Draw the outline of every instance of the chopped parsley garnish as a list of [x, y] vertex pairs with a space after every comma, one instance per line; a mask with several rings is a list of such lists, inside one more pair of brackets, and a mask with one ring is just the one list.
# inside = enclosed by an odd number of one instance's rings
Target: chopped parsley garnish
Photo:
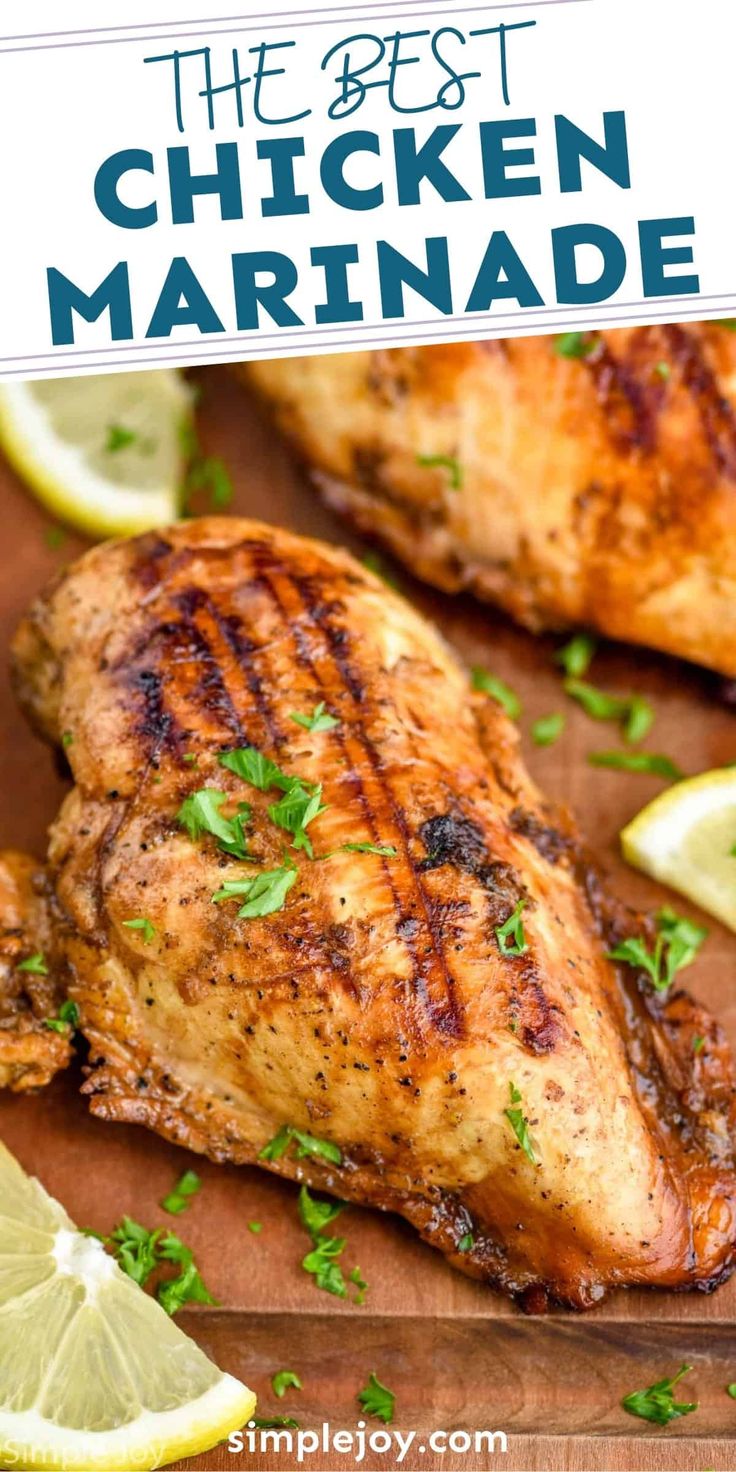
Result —
[[284, 906], [287, 895], [297, 877], [297, 868], [291, 863], [286, 863], [278, 868], [262, 872], [250, 878], [224, 881], [222, 887], [212, 895], [212, 901], [217, 903], [238, 897], [246, 900], [237, 913], [239, 919], [261, 918], [281, 910]]
[[166, 1312], [173, 1315], [188, 1302], [195, 1302], [213, 1304], [217, 1302], [206, 1287], [195, 1265], [192, 1251], [175, 1234], [158, 1229], [150, 1231], [126, 1215], [120, 1224], [105, 1241], [112, 1247], [120, 1267], [141, 1287], [145, 1285], [152, 1272], [164, 1262], [178, 1265], [181, 1270], [179, 1274], [159, 1283], [156, 1296]]
[[582, 678], [587, 672], [597, 649], [597, 641], [590, 635], [582, 632], [573, 636], [571, 640], [553, 654], [554, 662], [561, 666], [567, 676], [573, 678]]
[[275, 786], [287, 792], [300, 779], [289, 776], [275, 763], [253, 747], [245, 747], [231, 750], [221, 754], [217, 759], [221, 765], [260, 790], [265, 791]]
[[314, 1238], [320, 1235], [324, 1230], [344, 1209], [344, 1203], [337, 1201], [328, 1201], [313, 1197], [306, 1186], [301, 1186], [298, 1202], [298, 1209], [301, 1222], [307, 1232]]
[[185, 764], [195, 766], [198, 762], [198, 757], [196, 753], [192, 752], [187, 752], [182, 755], [182, 760]]
[[448, 483], [451, 490], [456, 491], [462, 489], [464, 478], [464, 472], [459, 460], [455, 457], [440, 454], [434, 455], [417, 454], [416, 459], [417, 466], [428, 468], [441, 468], [448, 471]]
[[321, 802], [322, 786], [286, 773], [275, 763], [254, 748], [246, 747], [224, 753], [218, 758], [221, 764], [262, 791], [276, 786], [284, 793], [283, 797], [269, 806], [268, 812], [273, 822], [294, 836], [293, 848], [305, 850], [310, 858], [314, 857], [311, 841], [306, 832], [307, 825], [326, 810]]
[[460, 1239], [457, 1244], [457, 1251], [464, 1254], [472, 1250], [475, 1242], [474, 1236], [472, 1232], [466, 1232]]
[[156, 928], [148, 918], [144, 917], [130, 919], [122, 921], [123, 927], [133, 930], [138, 930], [142, 932], [142, 937], [145, 944], [149, 944], [156, 935]]
[[339, 720], [329, 714], [326, 710], [324, 700], [315, 706], [311, 716], [294, 711], [290, 713], [290, 719], [303, 728], [313, 733], [317, 733], [333, 729], [340, 724]]
[[732, 1383], [727, 1386], [727, 1393], [731, 1398], [736, 1399], [736, 1383]]
[[736, 332], [736, 319], [715, 319], [715, 325], [723, 327], [729, 331]]
[[531, 728], [532, 741], [537, 745], [545, 747], [554, 744], [563, 732], [565, 725], [565, 716], [561, 713], [553, 713], [536, 719]]
[[699, 1054], [702, 1050], [705, 1044], [705, 1037], [701, 1035], [695, 1035], [692, 1040], [692, 1049], [695, 1054]]
[[646, 973], [656, 991], [667, 991], [678, 971], [692, 963], [708, 934], [707, 929], [665, 907], [656, 915], [658, 932], [653, 951], [649, 950], [643, 937], [628, 937], [607, 954], [609, 959], [622, 961], [635, 969]]
[[393, 1420], [395, 1407], [395, 1394], [378, 1380], [374, 1372], [371, 1372], [367, 1385], [357, 1394], [357, 1399], [362, 1409], [366, 1414], [374, 1417], [388, 1424]]
[[36, 952], [17, 964], [16, 969], [22, 972], [35, 975], [48, 975], [48, 967], [42, 952]]
[[673, 1420], [693, 1412], [697, 1409], [698, 1403], [679, 1402], [675, 1401], [673, 1392], [679, 1381], [692, 1370], [692, 1366], [683, 1364], [678, 1373], [670, 1379], [663, 1379], [643, 1390], [634, 1392], [624, 1397], [621, 1402], [623, 1409], [629, 1414], [664, 1427]]
[[590, 357], [596, 350], [600, 341], [598, 335], [580, 331], [572, 331], [558, 335], [555, 341], [555, 350], [558, 355], [567, 359], [584, 359]]
[[110, 424], [108, 428], [105, 449], [107, 453], [116, 453], [136, 443], [139, 438], [138, 432], [120, 424]]
[[624, 738], [633, 744], [643, 739], [648, 734], [654, 719], [654, 713], [648, 702], [640, 695], [622, 697], [612, 696], [575, 677], [568, 677], [564, 683], [565, 692], [580, 704], [590, 718], [600, 721], [615, 721], [622, 723]]
[[248, 858], [244, 832], [244, 824], [250, 816], [250, 807], [246, 804], [240, 804], [234, 819], [227, 819], [220, 811], [223, 804], [231, 799], [227, 793], [211, 788], [202, 788], [189, 795], [184, 801], [176, 815], [176, 819], [187, 831], [191, 839], [196, 841], [204, 832], [218, 838], [219, 846], [230, 855], [241, 860]]
[[257, 1235], [262, 1231], [263, 1225], [260, 1221], [252, 1220], [247, 1223], [247, 1228], [252, 1234]]
[[645, 752], [604, 751], [589, 753], [588, 761], [593, 766], [654, 775], [673, 782], [682, 780], [684, 773], [667, 755]]
[[379, 845], [368, 842], [349, 842], [341, 846], [341, 851], [365, 854], [371, 854], [383, 857], [396, 857], [397, 851], [395, 847], [391, 845]]
[[62, 527], [52, 525], [46, 528], [44, 534], [44, 541], [48, 549], [53, 551], [58, 550], [65, 544], [67, 534]]
[[62, 748], [67, 749], [73, 744], [74, 739], [73, 734], [69, 731], [62, 732], [61, 740]]
[[226, 509], [232, 501], [234, 492], [231, 478], [223, 460], [217, 456], [205, 456], [197, 455], [193, 460], [188, 470], [185, 485], [185, 493], [188, 501], [192, 494], [198, 491], [204, 491], [209, 494], [212, 507], [217, 510]]
[[342, 1154], [339, 1148], [331, 1142], [320, 1139], [289, 1125], [283, 1125], [276, 1135], [259, 1153], [259, 1159], [276, 1160], [283, 1156], [293, 1142], [296, 1146], [296, 1159], [309, 1158], [326, 1160], [339, 1166], [342, 1161]]
[[60, 1034], [64, 1033], [69, 1029], [74, 1030], [78, 1027], [80, 1015], [78, 1006], [73, 1000], [67, 999], [62, 1004], [56, 1018], [44, 1018], [44, 1026]]
[[349, 1274], [349, 1282], [358, 1288], [354, 1301], [356, 1305], [361, 1306], [365, 1303], [366, 1295], [368, 1288], [368, 1283], [363, 1278], [359, 1267], [355, 1266]]
[[529, 949], [524, 930], [522, 918], [522, 912], [526, 904], [526, 900], [522, 898], [504, 924], [495, 928], [495, 933], [501, 954], [505, 956], [519, 956], [525, 954]]
[[321, 1235], [313, 1239], [313, 1247], [302, 1260], [302, 1266], [306, 1272], [314, 1276], [316, 1285], [320, 1289], [340, 1298], [347, 1297], [347, 1289], [342, 1269], [336, 1259], [341, 1255], [346, 1245], [346, 1239]]
[[165, 1211], [175, 1215], [181, 1214], [189, 1205], [193, 1196], [197, 1194], [201, 1188], [201, 1179], [195, 1171], [189, 1169], [184, 1172], [171, 1192], [164, 1197], [160, 1204]]
[[295, 1372], [285, 1369], [275, 1373], [272, 1377], [271, 1383], [273, 1391], [278, 1398], [283, 1398], [287, 1388], [302, 1389], [302, 1383], [300, 1378]]
[[306, 787], [297, 780], [283, 795], [277, 802], [269, 805], [268, 814], [273, 822], [293, 836], [293, 846], [295, 850], [303, 849], [311, 859], [315, 856], [309, 835], [305, 832], [309, 824], [326, 810], [326, 805], [322, 804], [322, 784]]
[[521, 701], [514, 691], [498, 677], [479, 666], [474, 666], [471, 672], [473, 689], [489, 696], [502, 706], [507, 715], [512, 719], [518, 719], [522, 710]]
[[529, 1160], [534, 1166], [537, 1162], [529, 1133], [527, 1120], [521, 1108], [522, 1095], [513, 1082], [510, 1082], [510, 1105], [504, 1111], [519, 1144]]
[[510, 1106], [505, 1109], [504, 1113], [511, 1126], [519, 1145], [533, 1165], [537, 1163], [529, 1132], [527, 1120], [521, 1108], [522, 1095], [513, 1082], [509, 1083], [510, 1096]]
[[203, 455], [195, 425], [187, 415], [179, 425], [179, 439], [182, 456], [189, 462], [184, 480], [183, 499], [185, 514], [192, 515], [191, 499], [199, 490], [209, 493], [212, 507], [217, 510], [223, 510], [232, 502], [233, 486], [228, 470], [220, 457]]
[[668, 381], [670, 379], [672, 370], [670, 364], [665, 361], [659, 361], [654, 368], [654, 372], [657, 377], [664, 382]]
[[120, 1225], [114, 1229], [107, 1241], [113, 1246], [116, 1258], [121, 1268], [138, 1286], [143, 1287], [156, 1266], [158, 1259], [157, 1251], [159, 1241], [163, 1233], [163, 1228], [152, 1232], [128, 1216], [124, 1216]]

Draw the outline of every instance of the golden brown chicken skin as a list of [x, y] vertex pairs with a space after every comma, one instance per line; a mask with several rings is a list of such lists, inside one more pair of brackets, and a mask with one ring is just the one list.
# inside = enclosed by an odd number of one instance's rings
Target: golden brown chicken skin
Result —
[[376, 535], [420, 577], [449, 591], [467, 589], [502, 607], [533, 631], [585, 624], [608, 636], [657, 648], [736, 677], [736, 334], [723, 325], [675, 325], [579, 334], [269, 361], [240, 365], [237, 371], [263, 395], [315, 474], [327, 501], [364, 531]]
[[[88, 552], [34, 607], [15, 641], [16, 683], [29, 715], [52, 742], [67, 730], [74, 784], [51, 831], [50, 858], [58, 927], [93, 1064], [87, 1086], [93, 1113], [109, 1120], [136, 1121], [217, 1160], [260, 1163], [352, 1200], [399, 1212], [460, 1268], [541, 1306], [549, 1296], [583, 1308], [615, 1284], [712, 1285], [732, 1267], [736, 1207], [731, 1060], [718, 1026], [681, 992], [663, 1004], [628, 966], [619, 975], [604, 953], [643, 923], [607, 901], [569, 823], [544, 802], [522, 768], [512, 727], [496, 704], [469, 692], [465, 675], [430, 626], [344, 552], [248, 521], [205, 519]], [[324, 810], [307, 826], [313, 858], [269, 814], [280, 788], [261, 790], [221, 763], [222, 754], [254, 747], [288, 775], [320, 786]], [[249, 857], [236, 856], [206, 831], [193, 838], [176, 817], [185, 799], [206, 788], [227, 794], [217, 811], [242, 818]], [[295, 879], [273, 914], [239, 919], [239, 899], [212, 900], [225, 886], [286, 865], [296, 865]], [[260, 1154], [286, 1125], [326, 1143], [332, 1157], [297, 1156], [294, 1141], [268, 1161]], [[523, 901], [523, 943], [514, 955], [496, 934]], [[310, 716], [321, 703], [332, 722], [306, 730], [292, 715]]]
[[38, 1088], [47, 1084], [57, 1071], [67, 1066], [71, 1056], [71, 1027], [49, 1028], [46, 1022], [57, 1018], [64, 994], [57, 980], [57, 967], [53, 951], [48, 884], [42, 867], [19, 852], [0, 852], [0, 1086], [19, 1092]]

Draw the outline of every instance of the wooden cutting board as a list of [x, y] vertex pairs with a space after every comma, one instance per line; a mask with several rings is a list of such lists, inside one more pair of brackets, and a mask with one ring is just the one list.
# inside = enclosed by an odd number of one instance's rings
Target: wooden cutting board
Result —
[[[78, 1068], [36, 1097], [0, 1096], [0, 1136], [82, 1225], [108, 1232], [125, 1212], [151, 1227], [167, 1220], [157, 1204], [187, 1164], [197, 1167], [204, 1187], [179, 1226], [220, 1306], [181, 1314], [180, 1321], [224, 1367], [246, 1380], [259, 1394], [259, 1415], [294, 1414], [305, 1427], [354, 1428], [359, 1414], [355, 1397], [373, 1369], [397, 1394], [396, 1426], [419, 1433], [404, 1468], [470, 1472], [497, 1464], [508, 1472], [619, 1472], [731, 1472], [736, 1465], [736, 1405], [724, 1388], [736, 1378], [736, 1278], [710, 1297], [633, 1292], [614, 1295], [591, 1314], [527, 1319], [502, 1297], [453, 1271], [400, 1220], [352, 1208], [344, 1213], [345, 1263], [359, 1265], [371, 1288], [364, 1308], [319, 1293], [299, 1265], [307, 1244], [298, 1222], [295, 1189], [257, 1170], [214, 1167], [138, 1129], [93, 1122], [79, 1096]], [[406, 593], [433, 618], [466, 661], [485, 664], [511, 683], [524, 699], [524, 745], [530, 768], [543, 787], [572, 806], [621, 894], [642, 905], [663, 903], [663, 892], [624, 866], [617, 853], [617, 831], [661, 785], [656, 779], [591, 769], [585, 753], [611, 744], [610, 728], [593, 724], [562, 699], [550, 641], [527, 637], [493, 611], [431, 593], [400, 574]], [[83, 545], [69, 536], [60, 548], [47, 545], [48, 520], [0, 462], [0, 521], [3, 531], [0, 595], [0, 844], [44, 853], [45, 831], [65, 790], [48, 751], [30, 734], [13, 703], [5, 668], [8, 640], [29, 599]], [[222, 369], [202, 372], [201, 435], [206, 450], [224, 456], [237, 489], [233, 510], [361, 549], [359, 542], [322, 508], [258, 408]], [[598, 655], [594, 678], [603, 688], [643, 691], [658, 715], [650, 743], [691, 773], [736, 759], [736, 717], [721, 700], [717, 680], [669, 660], [610, 646]], [[719, 1016], [736, 1042], [736, 938], [710, 921], [711, 935], [687, 982]], [[623, 1414], [620, 1396], [673, 1372], [685, 1361], [695, 1366], [690, 1383], [700, 1411], [660, 1431]], [[434, 1455], [420, 1449], [422, 1436], [434, 1429], [504, 1430], [509, 1438], [507, 1455]], [[233, 1456], [224, 1448], [186, 1464], [187, 1468], [277, 1470], [297, 1463], [279, 1454]], [[564, 739], [545, 751], [528, 740], [530, 720], [564, 705], [569, 719]], [[300, 1373], [304, 1389], [276, 1402], [269, 1377], [284, 1366]], [[349, 1456], [317, 1454], [303, 1463], [318, 1472], [354, 1465]], [[393, 1466], [389, 1456], [368, 1456], [363, 1469]], [[264, 1223], [259, 1236], [246, 1229], [252, 1219]]]

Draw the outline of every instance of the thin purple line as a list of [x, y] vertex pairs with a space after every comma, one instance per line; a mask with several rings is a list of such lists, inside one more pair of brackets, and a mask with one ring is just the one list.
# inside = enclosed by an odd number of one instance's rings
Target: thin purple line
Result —
[[[395, 346], [428, 338], [459, 340], [468, 336], [482, 341], [486, 336], [494, 337], [507, 335], [507, 328], [503, 324], [509, 319], [514, 326], [522, 326], [529, 314], [522, 314], [511, 319], [495, 318], [496, 330], [488, 325], [482, 333], [477, 330], [477, 319], [468, 322], [466, 327], [443, 332], [440, 323], [431, 331], [406, 332], [395, 342]], [[127, 367], [152, 363], [193, 364], [211, 361], [238, 361], [238, 356], [230, 352], [204, 351], [183, 356], [180, 352], [159, 354], [153, 344], [148, 355], [127, 361]], [[356, 348], [360, 350], [376, 346], [386, 346], [385, 334], [379, 337], [355, 337], [348, 339], [333, 339], [326, 344], [345, 350]], [[641, 325], [641, 313], [617, 316], [605, 326], [613, 328], [619, 323]], [[703, 319], [703, 311], [700, 305], [688, 311], [681, 310], [675, 320]], [[586, 319], [576, 319], [577, 325], [602, 330], [600, 316], [594, 316]], [[265, 346], [249, 350], [247, 358], [273, 355], [273, 348]], [[647, 311], [643, 314], [654, 321], [672, 320], [672, 313]], [[91, 366], [97, 368], [120, 367], [120, 360], [116, 357]], [[21, 376], [23, 368], [16, 369], [0, 369], [0, 377]], [[326, 351], [324, 340], [317, 336], [319, 329], [310, 330], [322, 352]], [[58, 365], [59, 357], [47, 357], [48, 366], [52, 371]], [[306, 348], [313, 346], [311, 339], [302, 339]], [[24, 363], [32, 360], [18, 357], [15, 362]], [[281, 341], [294, 334], [284, 334]], [[243, 342], [245, 338], [232, 340]], [[12, 362], [12, 358], [0, 361]], [[286, 353], [276, 356], [290, 356]]]
[[[411, 325], [417, 327], [431, 327], [435, 323], [457, 324], [507, 323], [516, 324], [533, 318], [554, 319], [570, 312], [569, 321], [582, 325], [600, 325], [600, 317], [579, 317], [585, 308], [574, 309], [558, 306], [554, 307], [525, 309], [521, 312], [506, 314], [497, 313], [455, 314], [437, 319], [419, 319]], [[212, 347], [236, 343], [301, 341], [308, 336], [316, 336], [320, 341], [326, 333], [337, 334], [347, 332], [351, 328], [304, 326], [300, 329], [236, 334], [232, 336], [218, 336]], [[51, 355], [47, 353], [0, 356], [0, 363], [47, 361], [93, 356], [111, 351], [108, 345], [103, 348], [76, 349]], [[708, 302], [736, 303], [736, 293], [717, 292], [697, 297], [698, 308], [688, 315], [698, 317], [701, 305]], [[672, 296], [655, 299], [659, 306], [677, 305], [693, 299], [689, 297]], [[625, 309], [646, 307], [649, 299], [620, 302], [618, 308]], [[140, 351], [140, 344], [122, 345], [115, 351], [121, 355]], [[180, 340], [179, 349], [195, 347], [200, 339]], [[383, 324], [388, 332], [394, 324], [386, 321], [365, 331], [378, 330]], [[151, 351], [157, 350], [152, 343]]]
[[[21, 54], [50, 49], [77, 49], [94, 46], [200, 38], [204, 35], [223, 36], [248, 33], [259, 30], [279, 30], [295, 26], [300, 29], [339, 23], [339, 15], [329, 14], [314, 20], [301, 20], [299, 15], [313, 12], [293, 12], [291, 20], [273, 24], [266, 15], [254, 25], [231, 26], [213, 33], [209, 27], [195, 31], [176, 30], [149, 36], [117, 36], [86, 41], [58, 42], [24, 46], [0, 46], [0, 54]], [[556, 5], [595, 3], [594, 0], [510, 0], [504, 2], [462, 7], [463, 14], [504, 10], [518, 10]], [[424, 11], [417, 11], [381, 13], [376, 18], [389, 20], [406, 18], [410, 15], [428, 16]], [[432, 10], [431, 15], [458, 15], [457, 6], [440, 10]], [[373, 19], [369, 0], [366, 7], [359, 7], [366, 21]]]
[[[181, 24], [208, 27], [243, 20], [257, 20], [261, 23], [272, 18], [294, 18], [301, 15], [318, 14], [323, 11], [330, 15], [342, 14], [347, 11], [364, 10], [363, 5], [339, 5], [334, 7], [320, 6], [310, 10], [273, 12], [271, 16], [262, 14], [190, 19]], [[1, 41], [46, 40], [58, 37], [91, 36], [104, 36], [133, 29], [140, 31], [154, 29], [160, 25], [171, 24], [166, 21], [142, 23], [126, 26], [84, 28], [62, 31], [0, 36]], [[529, 4], [547, 5], [569, 3], [587, 3], [587, 0], [506, 0], [505, 5], [492, 5], [484, 8], [527, 8]], [[389, 6], [395, 0], [371, 0], [374, 6]], [[127, 39], [148, 39], [145, 37], [128, 37]], [[22, 49], [52, 49], [39, 47]], [[418, 6], [424, 0], [416, 0]]]
[[[0, 35], [0, 41], [28, 41], [92, 35], [105, 35], [134, 30], [139, 31], [154, 29], [158, 26], [172, 23], [169, 21], [132, 23], [117, 26], [73, 29], [52, 32], [26, 33], [14, 35]], [[250, 15], [242, 14], [207, 18], [199, 17], [182, 20], [181, 24], [208, 26], [253, 19], [264, 19], [263, 12]], [[314, 9], [296, 13], [316, 14], [322, 11], [337, 13], [346, 10], [363, 9], [362, 5], [340, 5], [334, 6], [315, 6]], [[276, 18], [289, 17], [296, 14], [292, 11], [271, 12]], [[372, 0], [373, 4], [390, 5], [395, 0]], [[508, 0], [509, 5], [513, 5], [514, 0]], [[419, 5], [423, 0], [415, 0]]]

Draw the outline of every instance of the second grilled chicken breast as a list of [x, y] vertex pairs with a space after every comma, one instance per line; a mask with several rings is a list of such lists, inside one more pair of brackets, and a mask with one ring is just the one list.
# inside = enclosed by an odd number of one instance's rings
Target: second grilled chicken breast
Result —
[[736, 334], [723, 325], [672, 325], [581, 334], [254, 362], [236, 370], [272, 404], [279, 422], [311, 467], [328, 502], [402, 558], [417, 576], [448, 590], [471, 589], [536, 631], [584, 623], [613, 638], [649, 645], [736, 677]]
[[663, 1001], [637, 971], [613, 966], [605, 952], [643, 923], [608, 901], [568, 822], [545, 804], [521, 766], [513, 728], [495, 703], [470, 693], [465, 675], [435, 633], [407, 604], [342, 551], [249, 521], [208, 519], [92, 550], [36, 604], [14, 643], [17, 689], [34, 723], [56, 744], [66, 731], [74, 785], [52, 829], [49, 857], [55, 939], [91, 1050], [90, 1103], [100, 1118], [138, 1122], [217, 1160], [260, 1163], [348, 1198], [401, 1213], [460, 1267], [541, 1307], [547, 1295], [584, 1308], [615, 1284], [712, 1285], [732, 1266], [736, 1193], [731, 1137], [735, 1093], [729, 1053], [717, 1025], [681, 992]]

